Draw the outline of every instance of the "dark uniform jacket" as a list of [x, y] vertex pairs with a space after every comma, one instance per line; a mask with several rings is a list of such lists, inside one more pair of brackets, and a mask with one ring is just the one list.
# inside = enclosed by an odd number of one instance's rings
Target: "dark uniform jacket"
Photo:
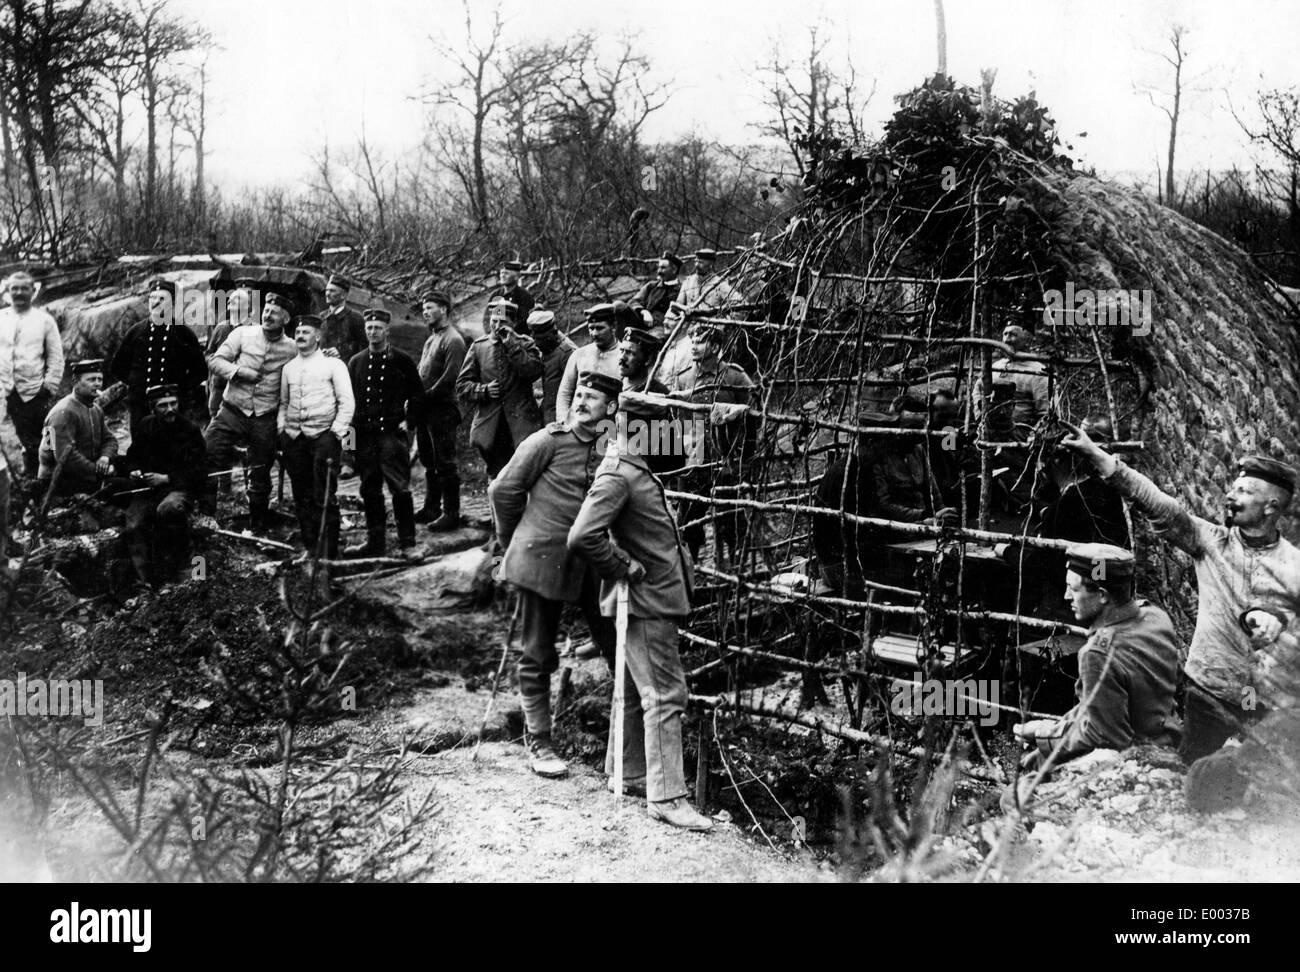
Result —
[[630, 557], [645, 566], [645, 578], [629, 586], [629, 615], [640, 618], [683, 619], [690, 613], [693, 590], [693, 574], [689, 557], [684, 553], [676, 522], [668, 509], [663, 488], [642, 457], [626, 455], [604, 461], [568, 535], [568, 548], [591, 564], [602, 579], [601, 614], [613, 616], [616, 610], [616, 582], [627, 575]]
[[577, 346], [566, 336], [560, 335], [554, 347], [543, 352], [542, 399], [543, 419], [548, 423], [557, 420], [556, 403], [561, 382], [570, 356], [577, 350]]
[[521, 286], [517, 284], [508, 289], [499, 287], [494, 290], [489, 298], [488, 304], [483, 313], [482, 324], [484, 331], [487, 332], [492, 303], [499, 297], [503, 297], [516, 305], [516, 329], [522, 333], [527, 333], [527, 318], [535, 306], [535, 301], [531, 294]]
[[[681, 428], [672, 409], [665, 406], [633, 404], [621, 406], [628, 416], [627, 428], [632, 452], [645, 458], [650, 470], [656, 475], [663, 475], [681, 469], [685, 464], [682, 445]], [[624, 376], [624, 390], [641, 393], [668, 395], [668, 388], [655, 378], [634, 383]]]
[[680, 281], [675, 277], [670, 281], [663, 281], [657, 278], [647, 282], [641, 287], [632, 303], [640, 303], [646, 310], [650, 311], [656, 324], [661, 324], [664, 316], [677, 296], [681, 288]]
[[[1126, 607], [1119, 621], [1093, 629], [1078, 656], [1080, 676], [1075, 689], [1080, 703], [1062, 718], [1068, 727], [1058, 760], [1078, 757], [1098, 747], [1121, 750], [1139, 742], [1172, 743], [1174, 695], [1180, 662], [1180, 653], [1177, 637], [1167, 612], [1143, 600], [1135, 600]], [[1099, 685], [1090, 703], [1084, 703]]]
[[499, 542], [505, 550], [501, 573], [505, 580], [553, 600], [577, 601], [587, 564], [569, 553], [567, 542], [568, 534], [603, 458], [601, 438], [585, 441], [565, 424], [557, 421], [536, 432], [520, 443], [513, 456], [489, 487], [489, 498], [493, 509]]
[[[670, 380], [669, 387], [672, 391], [689, 392], [688, 400], [695, 403], [719, 404], [748, 404], [753, 393], [754, 383], [743, 369], [730, 362], [720, 361], [711, 370], [703, 370], [693, 361], [680, 369]], [[741, 457], [752, 432], [751, 416], [743, 416], [729, 423], [714, 426], [705, 413], [692, 413], [690, 417], [703, 419], [707, 424], [707, 443], [702, 457], [704, 461], [733, 460]], [[698, 451], [698, 446], [694, 446], [692, 451]]]
[[153, 472], [168, 475], [170, 483], [158, 489], [163, 492], [181, 490], [196, 498], [205, 491], [206, 449], [204, 438], [198, 427], [181, 415], [169, 424], [154, 415], [149, 415], [141, 420], [125, 459], [127, 471]]
[[184, 324], [162, 324], [147, 320], [134, 325], [128, 330], [109, 367], [110, 378], [127, 384], [127, 402], [138, 406], [144, 404], [147, 388], [157, 384], [177, 384], [183, 409], [203, 400], [204, 394], [202, 387], [207, 378], [208, 366], [202, 347], [193, 332]]
[[347, 365], [356, 404], [352, 424], [359, 434], [374, 433], [395, 433], [407, 414], [408, 404], [419, 400], [423, 390], [415, 363], [409, 356], [397, 349], [389, 347], [377, 355], [368, 348], [353, 357]]
[[[476, 339], [468, 349], [456, 385], [459, 402], [474, 404], [475, 412], [470, 431], [470, 443], [484, 451], [492, 448], [500, 422], [506, 421], [513, 441], [517, 444], [542, 426], [542, 415], [533, 392], [533, 382], [543, 374], [542, 354], [531, 338], [517, 334], [505, 341], [499, 343], [487, 336]], [[486, 385], [493, 380], [500, 381], [500, 397], [493, 399], [487, 394]]]
[[88, 406], [79, 401], [74, 393], [70, 393], [52, 407], [46, 418], [39, 451], [39, 479], [50, 479], [64, 449], [71, 445], [63, 469], [65, 493], [69, 484], [79, 487], [92, 483], [97, 479], [96, 463], [101, 458], [115, 458], [118, 453], [117, 440], [108, 429], [102, 409], [96, 404]]
[[323, 349], [336, 349], [342, 361], [346, 363], [367, 347], [363, 317], [359, 312], [348, 307], [345, 303], [337, 313], [327, 312], [321, 315], [322, 321], [319, 346]]

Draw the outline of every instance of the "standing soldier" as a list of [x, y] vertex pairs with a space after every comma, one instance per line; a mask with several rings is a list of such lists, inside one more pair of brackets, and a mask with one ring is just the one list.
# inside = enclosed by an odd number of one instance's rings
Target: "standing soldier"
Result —
[[[713, 483], [724, 484], [736, 481], [735, 468], [741, 460], [746, 438], [745, 409], [752, 395], [753, 383], [743, 369], [721, 358], [723, 340], [721, 331], [714, 325], [698, 323], [691, 330], [692, 362], [672, 375], [668, 383], [670, 395], [695, 403], [712, 405], [708, 418], [708, 433], [698, 434], [699, 423], [692, 421], [683, 424], [684, 465], [690, 467], [683, 478], [683, 488], [701, 494], [706, 494]], [[704, 524], [691, 522], [708, 514], [707, 505], [701, 501], [684, 500], [679, 511], [679, 519], [693, 558], [698, 559], [705, 537]], [[720, 514], [714, 521], [720, 540], [734, 548], [738, 544], [743, 527], [743, 513]], [[698, 467], [719, 462], [721, 469], [712, 473]]]
[[423, 390], [415, 363], [408, 355], [388, 345], [388, 326], [392, 316], [387, 310], [373, 309], [364, 312], [368, 348], [355, 356], [347, 366], [356, 403], [353, 426], [356, 431], [356, 462], [367, 527], [367, 542], [345, 550], [345, 556], [377, 556], [385, 553], [385, 510], [383, 487], [386, 482], [392, 501], [399, 548], [406, 552], [415, 546], [415, 517], [410, 485], [411, 472], [406, 414], [417, 407]]
[[[210, 468], [214, 470], [229, 470], [236, 446], [245, 445], [248, 470], [249, 527], [253, 532], [262, 532], [268, 528], [271, 485], [270, 469], [276, 454], [276, 422], [280, 404], [281, 370], [296, 353], [295, 342], [283, 332], [292, 315], [292, 305], [288, 298], [277, 292], [264, 297], [260, 327], [241, 327], [232, 331], [208, 364], [211, 373], [227, 381], [222, 408], [204, 433]], [[216, 480], [210, 478], [207, 487], [207, 503], [215, 513]]]
[[[642, 457], [630, 452], [603, 462], [568, 534], [568, 550], [589, 562], [602, 579], [601, 611], [611, 618], [617, 610], [617, 582], [628, 583], [628, 619], [624, 689], [624, 792], [646, 796], [648, 816], [680, 828], [702, 831], [711, 830], [712, 822], [687, 802], [683, 760], [681, 723], [687, 700], [687, 687], [678, 648], [679, 630], [691, 610], [693, 576], [661, 485]], [[613, 713], [605, 769], [613, 789]]]
[[104, 359], [89, 359], [75, 363], [71, 368], [74, 381], [72, 391], [49, 410], [41, 435], [39, 451], [38, 496], [48, 489], [61, 457], [66, 456], [58, 482], [54, 484], [55, 494], [64, 496], [76, 493], [95, 493], [110, 474], [113, 460], [118, 454], [117, 440], [108, 429], [103, 412], [96, 400], [103, 385]]
[[35, 280], [29, 272], [19, 270], [9, 277], [6, 286], [10, 301], [9, 306], [0, 310], [0, 395], [6, 396], [9, 415], [22, 448], [24, 465], [23, 474], [28, 477], [38, 474], [38, 454], [46, 418], [60, 389], [64, 371], [64, 356], [61, 338], [56, 321], [46, 310], [33, 307]]
[[138, 586], [150, 587], [150, 566], [157, 565], [166, 579], [183, 580], [190, 570], [189, 517], [205, 488], [206, 449], [200, 428], [180, 414], [178, 387], [170, 384], [148, 388], [146, 395], [153, 412], [141, 420], [124, 462], [119, 464], [119, 471], [131, 475], [133, 486], [126, 496], [126, 538]]
[[643, 285], [630, 303], [639, 305], [651, 313], [655, 326], [662, 326], [666, 315], [681, 289], [681, 284], [678, 278], [683, 260], [670, 252], [665, 252], [657, 262], [656, 277]]
[[526, 320], [531, 335], [543, 356], [542, 401], [543, 421], [548, 424], [557, 420], [557, 398], [568, 361], [578, 347], [565, 335], [560, 334], [556, 326], [554, 312], [547, 310], [534, 310]]
[[564, 603], [576, 601], [586, 617], [594, 642], [607, 657], [613, 657], [613, 627], [599, 612], [595, 579], [584, 562], [568, 553], [567, 537], [602, 458], [604, 425], [614, 413], [621, 382], [606, 375], [589, 371], [581, 375], [569, 423], [555, 422], [527, 437], [488, 489], [499, 541], [505, 552], [501, 567], [501, 577], [518, 588], [523, 655], [517, 668], [531, 770], [544, 777], [563, 777], [568, 771], [551, 744], [550, 675], [559, 667], [555, 644]]
[[[683, 464], [679, 426], [671, 410], [664, 406], [623, 403], [623, 409], [628, 415], [628, 439], [645, 443], [645, 448], [634, 450], [644, 457], [652, 472], [663, 475], [681, 468]], [[620, 370], [623, 377], [623, 391], [667, 395], [669, 390], [662, 382], [650, 377], [649, 368], [662, 347], [662, 342], [650, 332], [641, 328], [627, 328], [620, 346]]]
[[[252, 280], [242, 279], [235, 282], [235, 287], [228, 292], [226, 300], [226, 320], [214, 327], [209, 337], [205, 352], [207, 363], [210, 371], [211, 360], [226, 339], [235, 328], [257, 323], [254, 286]], [[214, 420], [220, 410], [227, 381], [212, 373], [209, 377], [208, 410], [210, 419]]]
[[417, 370], [424, 390], [414, 417], [419, 457], [426, 471], [426, 492], [424, 504], [415, 516], [416, 522], [427, 523], [433, 531], [453, 530], [459, 526], [459, 479], [456, 452], [456, 431], [461, 419], [457, 396], [457, 380], [465, 360], [467, 348], [464, 336], [449, 320], [451, 301], [445, 293], [435, 290], [426, 294], [422, 301], [422, 314], [431, 332], [423, 348]]
[[1140, 743], [1171, 745], [1177, 741], [1174, 700], [1181, 653], [1172, 623], [1165, 610], [1133, 597], [1135, 559], [1131, 552], [1108, 543], [1077, 544], [1067, 549], [1066, 598], [1077, 620], [1091, 630], [1078, 655], [1077, 705], [1059, 719], [1034, 720], [1015, 727], [1014, 733], [1033, 748], [1021, 761], [1021, 770], [1037, 770], [1054, 751], [1054, 766], [1097, 749], [1123, 750]]
[[717, 255], [716, 251], [710, 248], [702, 248], [694, 252], [695, 271], [686, 277], [676, 298], [676, 302], [685, 309], [692, 310], [701, 308], [714, 309], [739, 299], [737, 292], [715, 271]]
[[322, 515], [325, 520], [325, 559], [337, 560], [340, 525], [340, 518], [336, 494], [337, 469], [354, 411], [355, 403], [348, 369], [337, 356], [326, 355], [318, 346], [322, 325], [320, 317], [305, 314], [294, 319], [297, 356], [282, 367], [277, 423], [283, 464], [290, 479], [301, 534], [308, 554], [315, 556], [319, 548]]
[[619, 366], [619, 336], [624, 328], [616, 305], [611, 303], [601, 303], [590, 308], [585, 312], [590, 343], [579, 348], [569, 357], [557, 392], [555, 413], [558, 421], [565, 421], [576, 388], [578, 375], [587, 371], [596, 371], [616, 378], [621, 377]]
[[109, 377], [126, 384], [131, 435], [135, 435], [141, 420], [148, 415], [147, 388], [171, 383], [177, 387], [183, 412], [197, 422], [206, 411], [203, 385], [209, 369], [201, 345], [192, 331], [182, 323], [182, 310], [177, 285], [162, 278], [154, 278], [148, 285], [149, 319], [131, 326], [111, 362]]
[[512, 326], [516, 307], [508, 301], [498, 300], [492, 307], [487, 334], [475, 340], [468, 349], [456, 386], [458, 401], [474, 404], [475, 412], [470, 431], [470, 440], [484, 460], [489, 478], [495, 477], [509, 460], [518, 444], [541, 427], [541, 412], [533, 393], [533, 382], [543, 374], [541, 352], [530, 338], [516, 333]]
[[326, 310], [321, 316], [320, 350], [327, 356], [338, 357], [345, 365], [367, 346], [367, 341], [362, 314], [347, 306], [347, 298], [352, 285], [348, 279], [337, 273], [329, 277], [325, 289]]
[[502, 263], [499, 273], [500, 286], [494, 290], [483, 315], [483, 331], [488, 333], [493, 304], [502, 298], [515, 306], [516, 310], [515, 320], [525, 322], [525, 334], [527, 319], [536, 304], [530, 292], [520, 285], [520, 275], [524, 268], [523, 262], [515, 261], [507, 261]]
[[1225, 525], [1215, 524], [1189, 513], [1178, 501], [1159, 490], [1151, 480], [1104, 451], [1084, 431], [1061, 442], [1085, 456], [1107, 482], [1160, 525], [1162, 534], [1194, 560], [1199, 594], [1196, 624], [1186, 662], [1187, 687], [1184, 702], [1184, 737], [1178, 753], [1188, 765], [1212, 753], [1262, 715], [1257, 702], [1255, 649], [1271, 644], [1300, 613], [1300, 552], [1280, 534], [1278, 522], [1294, 494], [1297, 473], [1282, 462], [1263, 456], [1247, 456], [1238, 461], [1238, 475], [1225, 496]]

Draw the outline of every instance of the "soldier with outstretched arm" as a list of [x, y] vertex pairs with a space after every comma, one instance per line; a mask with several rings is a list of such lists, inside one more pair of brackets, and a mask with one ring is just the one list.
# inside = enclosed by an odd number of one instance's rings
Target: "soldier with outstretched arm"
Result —
[[1194, 560], [1199, 592], [1196, 626], [1186, 661], [1185, 729], [1179, 754], [1187, 764], [1217, 751], [1226, 740], [1263, 716], [1255, 684], [1256, 650], [1272, 644], [1300, 612], [1300, 552], [1280, 534], [1278, 522], [1295, 492], [1296, 470], [1274, 459], [1254, 454], [1238, 460], [1238, 475], [1225, 495], [1225, 522], [1221, 526], [1191, 514], [1178, 501], [1160, 491], [1152, 481], [1097, 445], [1084, 431], [1062, 442], [1090, 460], [1104, 481], [1129, 498], [1138, 509], [1155, 519], [1163, 534]]

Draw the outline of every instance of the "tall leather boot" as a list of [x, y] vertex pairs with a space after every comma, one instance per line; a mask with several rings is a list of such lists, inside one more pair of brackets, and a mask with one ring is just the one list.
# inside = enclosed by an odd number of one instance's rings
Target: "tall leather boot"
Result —
[[459, 509], [460, 505], [459, 498], [460, 483], [458, 477], [448, 477], [442, 481], [442, 497], [443, 513], [437, 520], [429, 524], [429, 530], [436, 532], [442, 532], [457, 529], [460, 525]]
[[415, 546], [416, 519], [414, 509], [414, 500], [410, 492], [393, 494], [392, 501], [397, 531], [398, 545], [401, 550], [409, 550]]
[[420, 510], [414, 513], [414, 522], [427, 524], [437, 520], [442, 514], [442, 498], [440, 490], [440, 481], [431, 473], [426, 473], [426, 492], [424, 501]]
[[264, 534], [268, 532], [270, 527], [269, 506], [269, 498], [256, 500], [250, 498], [249, 513], [249, 530], [256, 534]]

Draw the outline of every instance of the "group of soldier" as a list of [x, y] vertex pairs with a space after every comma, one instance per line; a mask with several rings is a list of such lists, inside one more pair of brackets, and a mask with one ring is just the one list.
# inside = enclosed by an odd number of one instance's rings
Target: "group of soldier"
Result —
[[[368, 539], [343, 554], [370, 556], [385, 551], [385, 485], [392, 498], [399, 547], [413, 548], [417, 522], [448, 531], [461, 520], [456, 431], [464, 412], [471, 414], [468, 437], [487, 470], [500, 577], [517, 589], [522, 650], [518, 679], [530, 768], [546, 778], [567, 774], [551, 739], [550, 676], [558, 669], [557, 641], [566, 604], [582, 611], [597, 652], [613, 667], [617, 592], [627, 585], [625, 791], [645, 798], [650, 815], [684, 829], [708, 830], [711, 822], [687, 803], [680, 740], [687, 688], [676, 644], [692, 603], [693, 568], [711, 518], [719, 551], [740, 545], [745, 521], [737, 514], [712, 514], [699, 501], [668, 505], [663, 477], [698, 495], [738, 478], [754, 381], [722, 355], [725, 339], [715, 324], [697, 322], [688, 329], [689, 360], [675, 360], [666, 340], [688, 311], [736, 299], [712, 268], [716, 253], [701, 250], [694, 275], [680, 282], [681, 260], [669, 253], [632, 301], [596, 304], [584, 313], [589, 342], [578, 348], [520, 284], [521, 264], [507, 263], [484, 315], [484, 334], [470, 342], [450, 321], [451, 299], [436, 289], [422, 295], [420, 307], [429, 332], [418, 363], [388, 343], [389, 312], [347, 308], [348, 280], [330, 277], [324, 315], [296, 314], [290, 296], [266, 291], [258, 321], [251, 282], [203, 351], [192, 331], [175, 325], [175, 289], [163, 279], [150, 283], [150, 317], [127, 332], [113, 359], [75, 362], [72, 393], [53, 403], [63, 375], [62, 346], [53, 318], [32, 305], [32, 278], [18, 273], [7, 282], [11, 305], [0, 313], [0, 387], [39, 493], [107, 493], [125, 502], [132, 557], [143, 583], [161, 551], [184, 552], [191, 511], [212, 502], [240, 447], [246, 450], [250, 527], [264, 531], [269, 517], [272, 464], [278, 459], [291, 481], [302, 542], [332, 559], [340, 553], [336, 482], [343, 466], [359, 474]], [[1300, 554], [1280, 533], [1279, 522], [1296, 489], [1296, 471], [1271, 457], [1246, 456], [1228, 493], [1223, 526], [1194, 516], [1104, 448], [1115, 430], [1099, 415], [1072, 431], [1023, 498], [1037, 533], [1074, 543], [1049, 570], [1088, 637], [1079, 653], [1078, 705], [1060, 719], [1029, 721], [1015, 729], [1028, 748], [1024, 767], [1042, 770], [1097, 749], [1123, 749], [1142, 740], [1175, 744], [1190, 767], [1188, 796], [1202, 808], [1240, 800], [1248, 777], [1227, 739], [1292, 717], [1296, 693], [1276, 673], [1296, 664], [1300, 609]], [[827, 466], [817, 505], [902, 522], [954, 524], [970, 479], [960, 462], [902, 435], [886, 435]], [[1133, 595], [1136, 566], [1120, 497], [1150, 515], [1195, 563], [1201, 601], [1191, 647], [1182, 651], [1167, 613]], [[838, 517], [814, 518], [814, 546], [824, 578], [842, 593], [860, 593], [888, 532], [856, 533]], [[1049, 414], [1048, 377], [1040, 362], [1018, 359], [1028, 335], [1014, 324], [1002, 336], [1013, 352], [994, 366], [1007, 385], [1009, 453]], [[942, 429], [961, 408], [949, 391], [863, 418], [863, 425]], [[123, 458], [96, 402], [106, 376], [124, 383], [133, 443]], [[666, 437], [607, 434], [621, 408], [627, 422], [668, 423], [674, 435]], [[410, 432], [428, 476], [424, 506], [416, 512], [411, 487]], [[681, 422], [670, 398], [708, 416], [706, 423]], [[1175, 690], [1186, 685], [1182, 724], [1175, 717]]]

